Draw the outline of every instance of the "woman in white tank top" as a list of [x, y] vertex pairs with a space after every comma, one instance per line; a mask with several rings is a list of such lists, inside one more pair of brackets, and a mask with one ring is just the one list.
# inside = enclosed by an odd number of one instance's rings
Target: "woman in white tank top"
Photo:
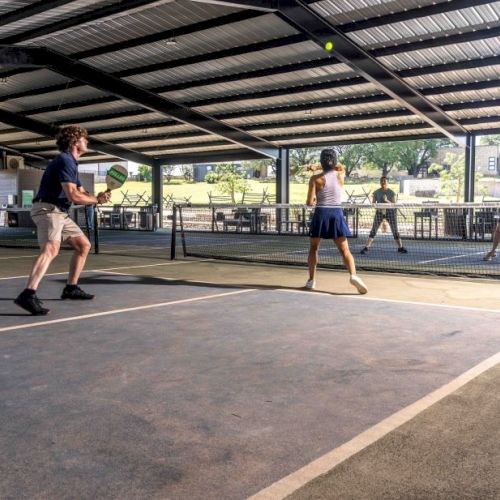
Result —
[[367, 288], [363, 281], [356, 274], [355, 262], [348, 245], [347, 238], [352, 233], [346, 223], [341, 204], [344, 181], [344, 168], [337, 164], [337, 156], [335, 150], [327, 149], [321, 152], [320, 160], [323, 172], [310, 178], [306, 205], [316, 207], [311, 221], [310, 232], [310, 247], [308, 259], [309, 279], [306, 284], [306, 288], [315, 289], [315, 275], [318, 259], [318, 252], [321, 239], [332, 239], [342, 256], [344, 264], [350, 273], [350, 283], [357, 288], [358, 292], [362, 294], [367, 293]]

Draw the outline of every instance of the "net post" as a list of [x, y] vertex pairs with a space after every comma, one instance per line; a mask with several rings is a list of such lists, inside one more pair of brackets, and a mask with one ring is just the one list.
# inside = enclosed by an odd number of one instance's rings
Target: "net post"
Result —
[[176, 257], [176, 243], [177, 221], [177, 205], [173, 204], [172, 222], [171, 243], [171, 252], [170, 259], [175, 261]]
[[183, 250], [183, 256], [186, 257], [187, 255], [186, 243], [185, 238], [185, 232], [184, 228], [183, 219], [182, 205], [179, 205], [179, 219], [181, 231], [181, 242]]
[[98, 210], [96, 205], [95, 208], [93, 212], [93, 221], [94, 249], [94, 253], [97, 254], [99, 253], [99, 240], [98, 219]]

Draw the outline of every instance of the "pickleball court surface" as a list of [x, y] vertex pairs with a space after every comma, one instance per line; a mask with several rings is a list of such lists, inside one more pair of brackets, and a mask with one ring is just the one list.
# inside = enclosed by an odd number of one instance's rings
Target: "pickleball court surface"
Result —
[[[66, 275], [50, 274], [44, 280], [38, 294], [52, 313], [45, 317], [31, 317], [11, 303], [26, 281], [22, 273], [2, 271], [0, 296], [1, 410], [0, 441], [3, 457], [0, 467], [0, 498], [147, 498], [238, 499], [260, 494], [263, 499], [282, 497], [268, 488], [453, 380], [500, 352], [499, 327], [500, 310], [494, 306], [500, 284], [484, 281], [481, 292], [492, 299], [469, 305], [453, 303], [453, 290], [479, 290], [477, 283], [423, 279], [399, 277], [400, 293], [395, 275], [384, 289], [382, 275], [367, 275], [370, 294], [360, 297], [347, 283], [346, 273], [321, 271], [320, 292], [302, 290], [303, 270], [193, 260], [140, 267], [127, 262], [121, 269], [111, 258], [93, 257], [81, 281], [81, 287], [97, 295], [94, 301], [76, 302], [58, 300]], [[454, 447], [464, 445], [453, 420], [440, 410], [446, 398], [404, 425], [394, 430], [333, 469], [330, 476], [286, 490], [297, 498], [350, 498], [400, 498], [417, 491], [402, 471], [391, 474], [391, 448], [382, 439], [412, 435], [411, 446], [395, 446], [410, 452], [410, 470], [427, 459], [418, 453], [424, 446], [418, 418], [429, 414], [434, 430], [438, 422], [456, 441]], [[499, 433], [491, 415], [500, 402], [490, 377], [500, 378], [493, 365], [481, 375], [461, 390], [484, 398], [482, 405], [471, 408], [465, 395], [458, 402], [469, 435]], [[498, 481], [488, 471], [489, 461], [466, 461], [479, 469], [467, 494], [498, 495]], [[449, 482], [441, 482], [443, 498], [456, 498], [468, 488], [452, 479], [457, 467], [443, 462], [450, 450], [434, 456], [435, 465]], [[356, 462], [368, 458], [368, 464], [384, 463], [384, 481], [369, 480], [370, 467]], [[26, 272], [30, 257], [3, 261]], [[411, 287], [421, 293], [415, 301], [405, 295]], [[500, 455], [488, 449], [488, 456], [494, 463]], [[450, 294], [443, 300], [442, 286], [451, 288]], [[352, 485], [364, 486], [356, 495]]]

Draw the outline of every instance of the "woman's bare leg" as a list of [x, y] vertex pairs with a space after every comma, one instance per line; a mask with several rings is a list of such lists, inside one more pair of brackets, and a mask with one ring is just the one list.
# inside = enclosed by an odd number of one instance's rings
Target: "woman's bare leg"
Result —
[[310, 238], [310, 247], [309, 251], [308, 260], [309, 276], [310, 280], [314, 280], [318, 259], [318, 252], [321, 240], [320, 238]]
[[347, 239], [344, 237], [334, 239], [334, 242], [342, 256], [344, 264], [348, 270], [351, 275], [356, 275], [356, 269], [354, 259], [351, 253], [349, 248]]

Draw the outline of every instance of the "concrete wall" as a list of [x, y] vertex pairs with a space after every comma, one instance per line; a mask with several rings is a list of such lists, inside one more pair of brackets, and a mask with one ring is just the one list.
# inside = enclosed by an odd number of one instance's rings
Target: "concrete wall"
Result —
[[427, 197], [432, 197], [435, 193], [439, 191], [440, 187], [440, 179], [434, 179], [424, 178], [422, 179], [407, 178], [400, 180], [400, 193], [407, 195]]
[[[21, 195], [23, 190], [33, 190], [35, 195], [37, 193], [42, 175], [43, 175], [44, 171], [36, 169], [25, 169], [17, 171], [17, 187], [18, 203], [21, 204]], [[80, 173], [79, 176], [81, 182], [84, 188], [92, 194], [94, 194], [94, 174], [90, 173]]]
[[0, 205], [7, 205], [7, 199], [8, 195], [13, 195], [17, 193], [17, 172], [13, 170], [0, 170]]
[[480, 201], [481, 199], [480, 197], [482, 194], [479, 187], [486, 186], [488, 195], [489, 197], [500, 198], [500, 179], [484, 178], [476, 185], [476, 197], [475, 201]]

